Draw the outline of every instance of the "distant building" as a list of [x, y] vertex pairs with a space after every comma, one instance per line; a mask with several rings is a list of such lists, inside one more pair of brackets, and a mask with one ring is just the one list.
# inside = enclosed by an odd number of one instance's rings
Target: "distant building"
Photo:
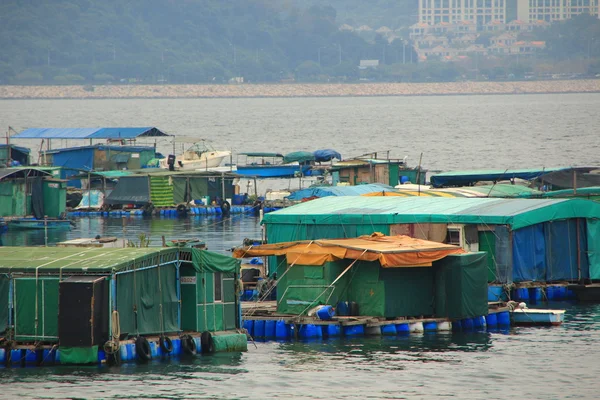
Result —
[[359, 65], [359, 69], [376, 68], [379, 66], [379, 60], [360, 60]]

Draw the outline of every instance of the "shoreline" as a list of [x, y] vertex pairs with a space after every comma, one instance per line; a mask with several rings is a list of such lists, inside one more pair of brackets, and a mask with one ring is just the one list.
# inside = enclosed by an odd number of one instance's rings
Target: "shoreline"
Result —
[[0, 86], [0, 100], [11, 100], [102, 99], [203, 99], [220, 98], [224, 99], [255, 98], [299, 98], [322, 97], [390, 97], [482, 95], [549, 94], [600, 93], [600, 79], [580, 80], [520, 81], [502, 82], [458, 82], [436, 83], [409, 83], [307, 84], [297, 83], [287, 84], [187, 85], [106, 85]]

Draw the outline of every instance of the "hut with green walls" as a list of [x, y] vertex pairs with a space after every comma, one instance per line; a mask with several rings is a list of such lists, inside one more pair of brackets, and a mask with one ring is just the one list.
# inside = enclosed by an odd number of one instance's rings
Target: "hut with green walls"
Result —
[[348, 238], [379, 232], [389, 235], [406, 235], [417, 238], [458, 245], [469, 251], [486, 251], [488, 255], [488, 281], [506, 284], [531, 281], [536, 282], [550, 282], [600, 280], [600, 204], [589, 200], [573, 199], [516, 199], [482, 198], [404, 197], [387, 196], [383, 197], [342, 197], [327, 197], [303, 203], [265, 215], [263, 220], [268, 243], [335, 238]]
[[419, 184], [425, 184], [427, 171], [419, 167], [408, 167], [404, 160], [392, 159], [383, 159], [377, 158], [376, 152], [373, 158], [359, 158], [341, 161], [336, 163], [331, 167], [332, 179], [333, 184], [336, 185], [340, 183], [352, 185], [379, 183], [389, 185], [393, 187], [401, 183], [408, 182]]
[[49, 346], [57, 346], [61, 354], [60, 363], [81, 363], [96, 362], [104, 353], [115, 354], [127, 346], [134, 346], [130, 359], [144, 359], [137, 351], [137, 342], [141, 336], [150, 344], [165, 340], [174, 341], [197, 337], [203, 332], [210, 332], [210, 345], [203, 351], [246, 350], [246, 337], [235, 332], [240, 325], [238, 314], [238, 301], [233, 284], [239, 276], [239, 261], [227, 256], [192, 248], [158, 248], [0, 247], [0, 332], [10, 339], [8, 351], [15, 347], [25, 351], [37, 351]]
[[48, 217], [56, 218], [65, 212], [66, 204], [66, 182], [62, 180], [53, 178], [50, 172], [31, 167], [13, 168], [0, 169], [0, 217], [23, 217], [29, 215], [33, 215], [38, 218]]
[[290, 242], [255, 246], [238, 249], [233, 254], [237, 257], [260, 256], [277, 256], [277, 311], [282, 314], [304, 315], [317, 305], [334, 305], [345, 301], [357, 303], [360, 316], [388, 318], [411, 317], [441, 317], [457, 319], [487, 315], [487, 276], [486, 253], [467, 253], [460, 247], [412, 238], [407, 236], [385, 236], [375, 234], [356, 238]]

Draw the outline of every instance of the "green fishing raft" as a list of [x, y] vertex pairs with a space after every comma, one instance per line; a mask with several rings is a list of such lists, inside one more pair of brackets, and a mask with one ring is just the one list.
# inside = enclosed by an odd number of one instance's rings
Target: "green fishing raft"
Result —
[[0, 251], [0, 331], [3, 337], [0, 343], [0, 365], [108, 363], [117, 364], [126, 361], [144, 362], [167, 357], [224, 351], [245, 351], [247, 347], [246, 335], [240, 332], [239, 300], [236, 291], [240, 265], [239, 261], [219, 254], [193, 248], [114, 248], [2, 247]]

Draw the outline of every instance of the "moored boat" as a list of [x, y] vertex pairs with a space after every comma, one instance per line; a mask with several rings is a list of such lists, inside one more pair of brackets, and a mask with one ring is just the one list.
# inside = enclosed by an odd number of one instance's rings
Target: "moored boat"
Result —
[[309, 164], [297, 161], [288, 163], [284, 163], [284, 155], [279, 153], [261, 152], [247, 152], [238, 154], [241, 156], [246, 156], [246, 164], [237, 164], [237, 173], [240, 175], [253, 176], [265, 178], [284, 178], [293, 177], [297, 174], [306, 175], [311, 167]]
[[205, 169], [219, 167], [223, 160], [231, 155], [231, 151], [220, 151], [216, 150], [210, 146], [204, 141], [200, 141], [195, 143], [180, 155], [176, 156], [171, 155], [167, 158], [161, 159], [159, 164], [161, 168], [170, 169], [170, 164], [175, 168], [185, 170], [192, 170]]
[[514, 325], [550, 325], [554, 326], [561, 325], [564, 319], [565, 310], [539, 309], [518, 308], [510, 312], [512, 321]]
[[7, 221], [8, 228], [11, 229], [23, 230], [36, 229], [66, 229], [70, 230], [72, 226], [73, 222], [68, 219], [46, 219], [24, 218], [18, 218]]

